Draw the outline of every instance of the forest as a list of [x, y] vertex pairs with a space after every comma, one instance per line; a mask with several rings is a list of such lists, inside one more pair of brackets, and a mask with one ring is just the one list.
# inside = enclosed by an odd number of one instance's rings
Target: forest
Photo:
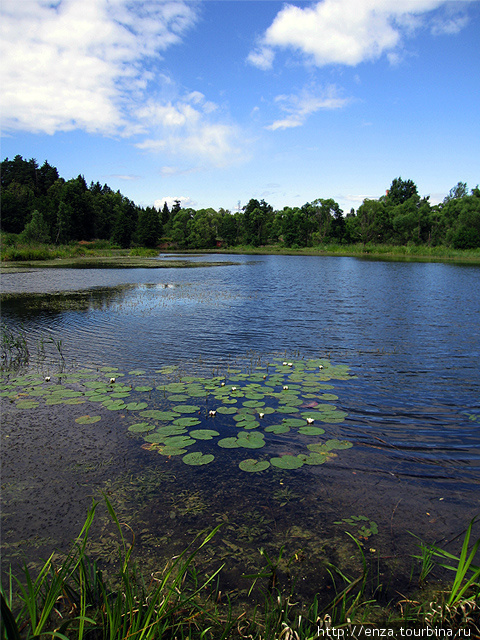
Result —
[[318, 198], [299, 207], [287, 207], [277, 210], [263, 200], [251, 199], [240, 211], [183, 208], [178, 200], [169, 208], [140, 207], [121, 193], [97, 182], [88, 185], [82, 175], [70, 180], [63, 179], [56, 168], [45, 161], [41, 167], [35, 159], [26, 160], [18, 154], [13, 160], [6, 159], [1, 162], [1, 228], [4, 238], [25, 243], [66, 244], [79, 241], [104, 240], [123, 248], [136, 247], [191, 249], [205, 249], [222, 247], [279, 245], [288, 248], [316, 247], [329, 243], [344, 245], [358, 243], [369, 244], [447, 246], [456, 249], [474, 249], [480, 247], [480, 190], [478, 186], [469, 190], [466, 183], [458, 182], [440, 204], [431, 205], [428, 197], [421, 197], [413, 180], [396, 177], [379, 199], [365, 199], [358, 209], [345, 214], [333, 198]]

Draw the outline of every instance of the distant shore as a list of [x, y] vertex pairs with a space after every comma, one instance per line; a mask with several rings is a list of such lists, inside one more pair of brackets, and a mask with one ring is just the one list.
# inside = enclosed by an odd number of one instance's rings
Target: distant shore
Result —
[[[62, 246], [41, 244], [29, 245], [1, 246], [1, 270], [38, 267], [62, 267], [129, 268], [206, 266], [214, 264], [209, 261], [193, 265], [188, 261], [182, 260], [181, 256], [218, 254], [233, 255], [272, 255], [352, 257], [404, 261], [427, 261], [454, 262], [476, 264], [480, 264], [480, 249], [459, 250], [444, 246], [413, 245], [399, 246], [392, 245], [354, 244], [348, 245], [330, 244], [304, 248], [295, 248], [278, 245], [268, 245], [256, 247], [245, 245], [230, 247], [200, 248], [190, 249], [171, 246], [167, 249], [138, 247], [130, 249], [122, 249], [104, 242], [76, 243]], [[178, 256], [178, 260], [169, 259], [165, 262], [158, 260], [151, 260], [161, 254]]]

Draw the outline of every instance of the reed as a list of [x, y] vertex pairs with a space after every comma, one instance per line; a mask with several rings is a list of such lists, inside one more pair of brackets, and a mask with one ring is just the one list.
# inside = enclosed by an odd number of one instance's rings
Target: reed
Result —
[[[454, 571], [454, 581], [447, 587], [433, 591], [423, 590], [413, 598], [382, 604], [376, 597], [381, 588], [378, 575], [372, 574], [360, 542], [351, 536], [360, 558], [360, 572], [352, 577], [330, 563], [325, 567], [331, 578], [330, 591], [316, 594], [309, 605], [298, 603], [283, 548], [275, 559], [261, 550], [264, 566], [255, 574], [244, 577], [252, 581], [246, 602], [239, 597], [222, 594], [219, 588], [220, 567], [207, 576], [201, 576], [195, 565], [199, 551], [211, 542], [220, 526], [209, 532], [203, 532], [161, 572], [144, 577], [131, 556], [136, 542], [133, 532], [120, 522], [107, 497], [105, 502], [119, 541], [117, 571], [108, 578], [104, 577], [97, 561], [87, 554], [89, 536], [98, 502], [93, 503], [80, 533], [60, 563], [52, 553], [34, 577], [25, 565], [22, 578], [8, 574], [5, 586], [0, 587], [1, 609], [0, 640], [29, 640], [45, 638], [88, 640], [221, 640], [247, 638], [251, 640], [313, 640], [334, 634], [349, 637], [362, 625], [363, 629], [438, 628], [472, 630], [479, 633], [480, 569], [474, 562], [480, 546], [480, 539], [471, 544], [474, 520], [467, 526], [459, 557], [432, 544], [429, 553], [419, 557], [427, 560], [429, 571], [432, 558], [439, 559], [438, 566]], [[252, 598], [254, 587], [258, 593]]]

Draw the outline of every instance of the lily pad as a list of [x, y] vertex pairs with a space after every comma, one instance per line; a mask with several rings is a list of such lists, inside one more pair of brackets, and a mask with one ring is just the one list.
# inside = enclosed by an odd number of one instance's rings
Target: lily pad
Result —
[[331, 439], [326, 442], [324, 446], [329, 450], [341, 450], [348, 449], [352, 447], [353, 447], [353, 443], [351, 441], [345, 440], [340, 441], [340, 440], [335, 439]]
[[21, 400], [16, 403], [16, 407], [19, 409], [31, 409], [35, 408], [39, 406], [39, 403], [35, 401], [31, 400]]
[[182, 455], [186, 453], [187, 453], [187, 449], [179, 448], [180, 447], [167, 446], [163, 446], [159, 448], [158, 449], [158, 453], [162, 455], [169, 456]]
[[147, 372], [144, 370], [138, 369], [134, 369], [136, 370], [128, 371], [129, 375], [135, 375], [135, 376], [139, 375], [143, 375]]
[[194, 413], [200, 410], [200, 407], [195, 405], [177, 405], [174, 410], [178, 412], [179, 413]]
[[130, 411], [137, 410], [142, 410], [144, 409], [149, 405], [145, 402], [132, 402], [127, 404], [125, 408]]
[[94, 416], [86, 415], [75, 419], [75, 422], [79, 424], [92, 424], [97, 422], [101, 420], [101, 416]]
[[171, 436], [164, 439], [163, 441], [165, 445], [173, 447], [182, 448], [195, 444], [196, 440], [191, 438], [187, 435], [178, 435], [176, 436]]
[[178, 418], [174, 420], [173, 425], [177, 426], [186, 427], [190, 427], [195, 426], [201, 423], [201, 421], [196, 418], [192, 417], [187, 417], [183, 418]]
[[265, 460], [246, 459], [240, 462], [239, 465], [240, 469], [247, 472], [260, 472], [265, 470], [270, 467], [269, 461]]
[[270, 461], [273, 466], [284, 469], [295, 469], [299, 468], [304, 465], [302, 460], [296, 456], [292, 455], [284, 455], [284, 456], [272, 458]]
[[206, 429], [201, 429], [197, 430], [194, 430], [189, 433], [190, 437], [193, 438], [203, 440], [210, 440], [214, 437], [218, 436], [219, 432], [214, 430]]
[[217, 408], [217, 413], [220, 413], [226, 415], [232, 415], [236, 413], [237, 413], [237, 409], [234, 407], [225, 407], [221, 406]]
[[320, 453], [313, 452], [309, 455], [303, 454], [299, 454], [297, 457], [305, 464], [315, 466], [323, 464], [328, 460], [328, 456]]
[[283, 424], [284, 424], [289, 427], [293, 427], [293, 428], [306, 426], [307, 425], [307, 421], [299, 418], [287, 418], [283, 420]]
[[313, 426], [305, 426], [300, 428], [299, 427], [298, 432], [304, 435], [320, 435], [325, 433], [325, 430], [319, 427]]
[[148, 392], [153, 390], [153, 387], [149, 386], [137, 386], [136, 388], [135, 386], [135, 391], [140, 392]]
[[289, 414], [294, 414], [298, 412], [298, 407], [294, 406], [286, 405], [282, 405], [277, 408], [277, 412]]
[[183, 462], [190, 465], [198, 466], [208, 464], [213, 461], [215, 456], [212, 454], [203, 454], [200, 452], [193, 452], [188, 454], [183, 457]]
[[175, 394], [177, 395], [172, 395], [167, 398], [169, 402], [186, 402], [189, 400], [189, 396], [186, 394]]
[[140, 423], [136, 423], [127, 428], [129, 429], [128, 430], [134, 433], [141, 433], [150, 431], [154, 429], [154, 426], [146, 422], [142, 422]]
[[151, 418], [164, 421], [169, 421], [179, 417], [181, 414], [171, 411], [147, 410], [148, 411], [143, 411], [139, 414], [143, 417]]
[[282, 434], [287, 433], [291, 430], [290, 429], [287, 425], [283, 424], [280, 424], [276, 425], [271, 425], [265, 428], [265, 432], [270, 432], [276, 434]]
[[245, 448], [255, 449], [262, 448], [265, 444], [264, 437], [262, 433], [258, 432], [244, 433], [246, 432], [240, 432], [238, 438], [237, 437], [238, 446]]
[[216, 443], [222, 448], [232, 449], [235, 448], [239, 448], [239, 446], [238, 441], [236, 437], [228, 437], [220, 440]]

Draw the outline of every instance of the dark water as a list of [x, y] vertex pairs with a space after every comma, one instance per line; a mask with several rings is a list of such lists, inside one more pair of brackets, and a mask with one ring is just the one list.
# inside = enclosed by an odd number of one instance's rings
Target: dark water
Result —
[[[46, 535], [49, 526], [61, 524], [65, 535], [76, 528], [95, 487], [104, 488], [107, 480], [126, 513], [133, 510], [162, 544], [187, 541], [192, 532], [220, 521], [227, 522], [225, 553], [250, 558], [245, 549], [267, 545], [306, 549], [311, 563], [302, 565], [310, 589], [315, 589], [314, 573], [326, 550], [345, 558], [343, 528], [332, 524], [356, 514], [377, 521], [380, 532], [364, 541], [385, 559], [412, 552], [416, 545], [409, 531], [431, 540], [447, 541], [459, 534], [480, 508], [480, 267], [429, 263], [376, 262], [347, 258], [276, 256], [238, 257], [238, 265], [191, 269], [43, 270], [2, 276], [3, 292], [19, 294], [5, 298], [2, 307], [3, 322], [12, 327], [24, 326], [32, 346], [46, 336], [60, 341], [65, 362], [81, 366], [114, 366], [125, 372], [140, 366], [148, 379], [164, 366], [179, 365], [186, 373], [270, 360], [274, 353], [297, 358], [322, 357], [350, 367], [351, 378], [335, 382], [336, 405], [349, 414], [343, 423], [329, 427], [331, 437], [351, 440], [354, 446], [327, 465], [261, 476], [239, 473], [235, 466], [188, 467], [141, 449], [112, 415], [103, 428], [81, 427], [73, 434], [64, 430], [65, 408], [52, 410], [44, 430], [32, 414], [5, 414], [3, 450], [4, 460], [2, 482], [7, 488], [6, 540]], [[120, 480], [132, 476], [129, 492]], [[55, 447], [51, 445], [52, 424], [57, 434]], [[161, 491], [156, 473], [164, 474]], [[30, 447], [20, 440], [28, 433]]]

